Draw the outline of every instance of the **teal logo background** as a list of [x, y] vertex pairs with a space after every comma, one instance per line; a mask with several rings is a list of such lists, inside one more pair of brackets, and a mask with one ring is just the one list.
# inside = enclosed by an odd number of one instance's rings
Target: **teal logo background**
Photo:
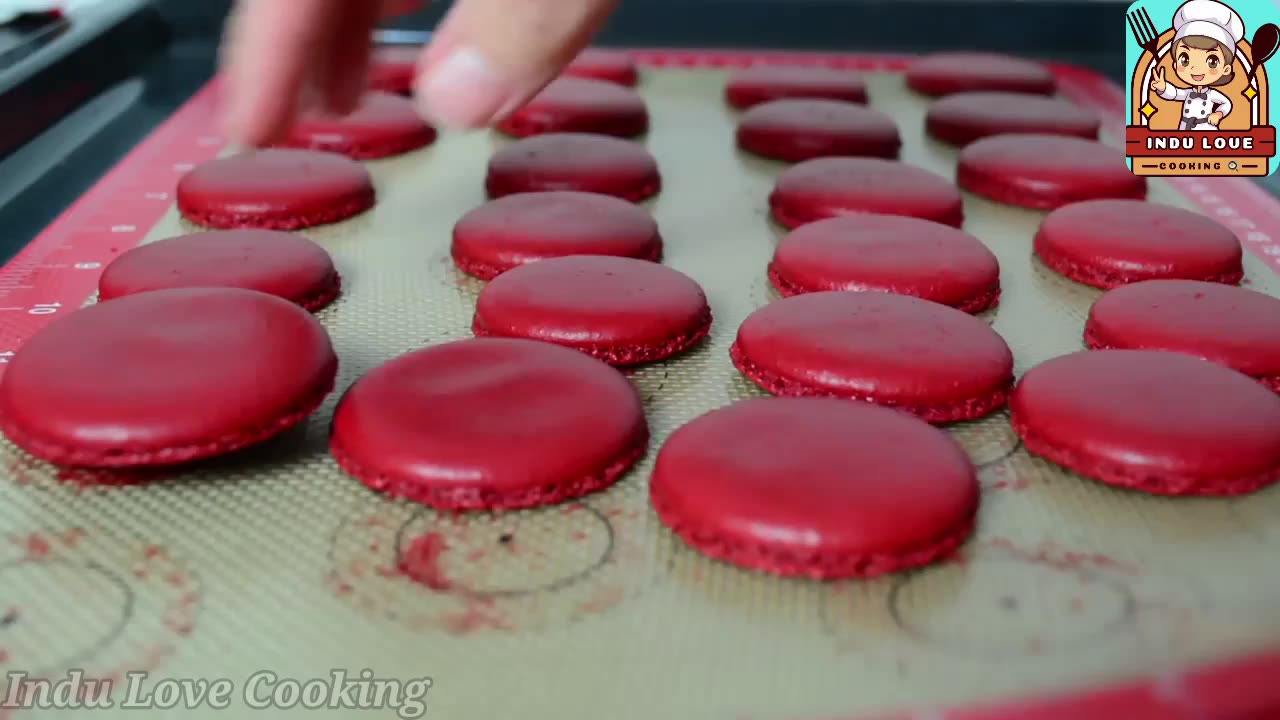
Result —
[[[1255, 32], [1261, 26], [1268, 23], [1280, 25], [1280, 0], [1225, 0], [1224, 4], [1234, 9], [1243, 21], [1245, 30], [1243, 41], [1251, 43]], [[1126, 46], [1126, 70], [1124, 83], [1126, 100], [1125, 115], [1125, 125], [1133, 122], [1132, 110], [1135, 106], [1133, 94], [1134, 86], [1133, 78], [1135, 73], [1147, 69], [1135, 67], [1144, 53], [1126, 19], [1124, 27]], [[1158, 36], [1172, 29], [1172, 22], [1175, 12], [1184, 4], [1184, 0], [1139, 0], [1128, 7], [1126, 15], [1144, 8], [1149, 14]], [[1271, 114], [1280, 108], [1270, 98], [1280, 86], [1280, 54], [1276, 54], [1262, 65], [1267, 75], [1269, 94], [1267, 101], [1270, 105], [1267, 124], [1275, 126], [1280, 119]], [[1249, 111], [1244, 104], [1246, 99], [1232, 97], [1233, 102], [1239, 103], [1233, 112]], [[1271, 160], [1269, 174], [1273, 174], [1280, 165], [1280, 157]], [[1138, 108], [1146, 102], [1146, 84], [1140, 90], [1145, 93], [1138, 101]], [[1161, 47], [1161, 51], [1168, 52], [1168, 47]]]

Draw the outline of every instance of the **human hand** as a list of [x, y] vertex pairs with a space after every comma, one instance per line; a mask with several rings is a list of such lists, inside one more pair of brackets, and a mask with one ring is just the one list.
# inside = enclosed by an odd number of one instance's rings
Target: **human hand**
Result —
[[[227, 101], [225, 124], [231, 142], [254, 147], [278, 139], [300, 111], [315, 106], [336, 114], [352, 111], [364, 91], [371, 50], [371, 33], [380, 16], [392, 8], [402, 11], [422, 0], [238, 0], [228, 24], [222, 59]], [[493, 124], [523, 104], [550, 81], [584, 48], [619, 0], [456, 0], [419, 60], [415, 96], [422, 114], [440, 125], [474, 128]]]
[[1222, 112], [1214, 112], [1207, 117], [1207, 122], [1215, 127], [1217, 127], [1224, 116]]
[[1164, 68], [1157, 68], [1151, 81], [1150, 86], [1156, 93], [1162, 93], [1165, 91], [1167, 84], [1164, 75]]

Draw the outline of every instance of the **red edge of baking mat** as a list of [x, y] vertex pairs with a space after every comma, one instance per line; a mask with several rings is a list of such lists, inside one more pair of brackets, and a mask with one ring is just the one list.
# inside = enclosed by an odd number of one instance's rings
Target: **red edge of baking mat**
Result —
[[[0, 375], [16, 348], [48, 322], [81, 306], [95, 292], [99, 271], [118, 254], [137, 245], [172, 205], [176, 179], [196, 164], [217, 157], [226, 143], [217, 131], [217, 82], [213, 81], [195, 95], [0, 270]], [[1280, 655], [1279, 650], [1182, 672], [1041, 698], [956, 709], [920, 709], [883, 716], [876, 720], [1273, 720], [1280, 716]], [[1280, 203], [1249, 179], [1239, 178], [1167, 179], [1195, 205], [1236, 231], [1245, 246], [1280, 274]], [[637, 49], [629, 51], [640, 64], [661, 67], [740, 67], [762, 62], [819, 65], [873, 71], [904, 72], [913, 57], [908, 55], [695, 50]], [[1063, 94], [1103, 116], [1105, 134], [1123, 138], [1124, 96], [1122, 89], [1096, 73], [1073, 66], [1051, 65]]]

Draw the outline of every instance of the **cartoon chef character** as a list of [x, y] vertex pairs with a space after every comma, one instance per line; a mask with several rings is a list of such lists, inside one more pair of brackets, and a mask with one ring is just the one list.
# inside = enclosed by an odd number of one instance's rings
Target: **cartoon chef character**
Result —
[[1237, 45], [1245, 33], [1243, 21], [1233, 9], [1216, 0], [1189, 0], [1174, 13], [1173, 24], [1175, 33], [1170, 52], [1176, 77], [1190, 87], [1178, 87], [1166, 81], [1163, 68], [1158, 68], [1150, 85], [1152, 91], [1165, 100], [1177, 100], [1183, 103], [1179, 130], [1216, 131], [1222, 119], [1232, 111], [1232, 103], [1226, 95], [1214, 88], [1232, 80]]

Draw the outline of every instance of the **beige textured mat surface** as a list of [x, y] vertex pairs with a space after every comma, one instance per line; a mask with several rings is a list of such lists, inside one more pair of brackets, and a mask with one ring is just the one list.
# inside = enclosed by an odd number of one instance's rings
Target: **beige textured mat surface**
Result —
[[[737, 324], [772, 297], [764, 271], [781, 231], [767, 220], [766, 197], [782, 165], [747, 158], [733, 148], [734, 113], [721, 100], [722, 70], [648, 70], [640, 86], [652, 112], [652, 131], [644, 141], [660, 162], [666, 188], [650, 206], [666, 236], [666, 262], [702, 283], [717, 315], [711, 339], [693, 354], [634, 372], [655, 435], [652, 452], [617, 487], [572, 506], [495, 516], [450, 517], [376, 495], [340, 472], [326, 452], [327, 425], [337, 394], [297, 433], [231, 460], [134, 487], [90, 488], [3, 445], [5, 480], [0, 487], [0, 609], [0, 669], [58, 674], [75, 667], [102, 678], [137, 668], [173, 678], [231, 678], [238, 686], [260, 669], [299, 679], [328, 677], [332, 668], [371, 669], [380, 677], [431, 677], [427, 717], [462, 719], [809, 718], [925, 702], [957, 702], [1148, 672], [1280, 642], [1280, 573], [1269, 545], [1280, 540], [1280, 488], [1238, 500], [1164, 499], [1116, 491], [1057, 470], [1022, 451], [1004, 416], [952, 428], [980, 467], [984, 490], [979, 532], [958, 563], [875, 581], [831, 584], [779, 580], [709, 561], [685, 548], [659, 525], [647, 502], [647, 480], [656, 449], [674, 428], [704, 412], [758, 392], [733, 369], [727, 355]], [[451, 226], [463, 212], [482, 202], [486, 158], [504, 139], [476, 134], [444, 136], [434, 148], [370, 165], [381, 197], [374, 213], [306, 234], [330, 249], [344, 277], [346, 294], [322, 314], [341, 358], [340, 389], [385, 360], [423, 345], [467, 337], [479, 283], [454, 270], [448, 252]], [[1003, 302], [987, 316], [1015, 351], [1019, 373], [1048, 358], [1080, 349], [1084, 318], [1097, 292], [1060, 278], [1031, 259], [1030, 241], [1042, 213], [1006, 208], [966, 194], [966, 229], [984, 240], [1002, 261]], [[924, 100], [907, 93], [897, 73], [868, 73], [872, 105], [896, 118], [905, 139], [904, 160], [952, 177], [956, 152], [923, 137]], [[429, 529], [449, 539], [443, 572], [481, 597], [432, 590], [393, 573], [398, 546]], [[1247, 252], [1249, 287], [1275, 293], [1279, 287], [1269, 269]], [[146, 237], [154, 240], [186, 230], [172, 210]], [[1172, 186], [1154, 179], [1151, 200], [1186, 205]], [[131, 717], [141, 713], [118, 709], [84, 716]], [[395, 716], [334, 710], [336, 717]], [[229, 717], [207, 708], [183, 716]]]

